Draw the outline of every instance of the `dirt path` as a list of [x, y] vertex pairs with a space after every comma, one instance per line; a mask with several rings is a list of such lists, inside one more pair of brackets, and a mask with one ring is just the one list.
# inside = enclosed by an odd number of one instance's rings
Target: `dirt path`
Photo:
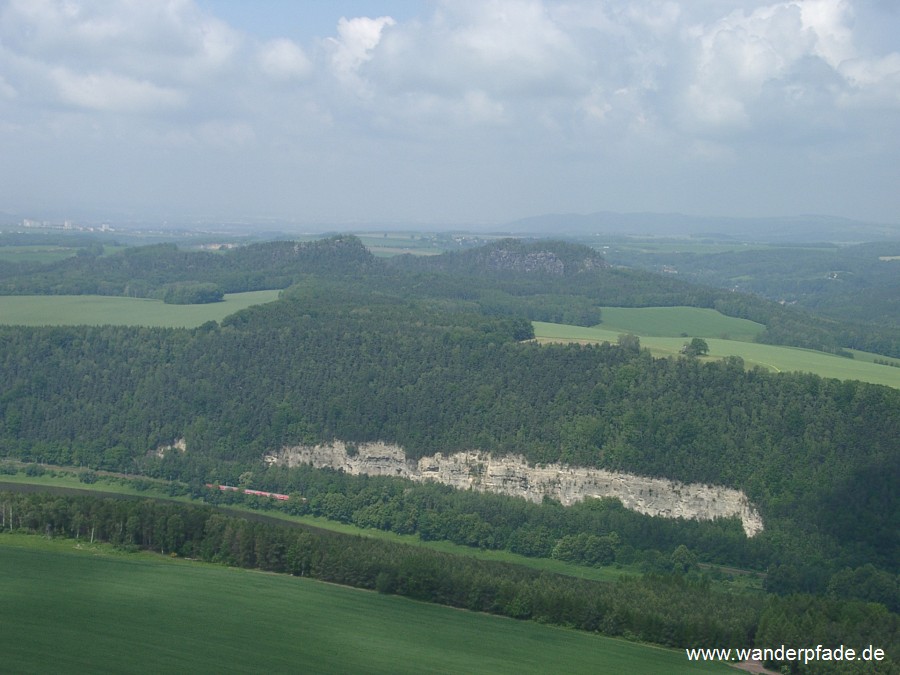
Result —
[[748, 660], [728, 665], [748, 673], [767, 675], [782, 675], [777, 671], [766, 669], [760, 661]]

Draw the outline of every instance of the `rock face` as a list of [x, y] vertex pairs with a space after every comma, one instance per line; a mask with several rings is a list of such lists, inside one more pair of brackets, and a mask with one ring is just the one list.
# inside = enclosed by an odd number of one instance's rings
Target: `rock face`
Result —
[[407, 459], [402, 447], [380, 443], [350, 445], [338, 441], [333, 444], [284, 448], [279, 454], [265, 457], [267, 462], [292, 466], [308, 464], [318, 468], [330, 468], [354, 475], [392, 476], [418, 481], [434, 481], [460, 488], [517, 496], [539, 504], [546, 495], [568, 505], [587, 498], [615, 497], [627, 508], [650, 516], [703, 520], [739, 516], [748, 538], [764, 530], [762, 519], [741, 491], [723, 487], [681, 483], [665, 479], [610, 472], [605, 470], [556, 464], [529, 466], [522, 456], [514, 455], [493, 458], [489, 453], [473, 451], [444, 455], [440, 453], [417, 460]]
[[562, 276], [575, 273], [593, 271], [606, 268], [608, 264], [596, 253], [588, 250], [585, 255], [576, 257], [568, 256], [568, 262], [554, 250], [522, 250], [519, 246], [505, 247], [501, 244], [497, 246], [489, 249], [486, 254], [481, 256], [481, 262], [484, 267], [493, 271], [515, 272], [527, 274], [540, 273], [555, 276]]

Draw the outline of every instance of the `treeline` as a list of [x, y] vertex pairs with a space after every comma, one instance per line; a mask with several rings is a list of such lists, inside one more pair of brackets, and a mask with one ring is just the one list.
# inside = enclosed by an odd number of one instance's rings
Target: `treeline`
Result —
[[556, 624], [675, 646], [746, 644], [751, 641], [762, 602], [741, 596], [741, 603], [730, 602], [728, 595], [678, 577], [633, 579], [614, 584], [586, 581], [507, 564], [436, 552], [429, 549], [302, 527], [281, 525], [225, 515], [211, 508], [142, 500], [0, 493], [0, 528], [90, 540], [196, 558], [205, 561], [307, 577], [467, 609]]
[[209, 283], [180, 283], [176, 284], [171, 284], [165, 287], [163, 295], [163, 301], [168, 304], [205, 304], [223, 301], [224, 294], [221, 288], [215, 284]]
[[859, 562], [863, 557], [842, 555], [836, 548], [815, 551], [796, 542], [788, 548], [782, 545], [783, 532], [767, 532], [748, 540], [738, 520], [699, 521], [655, 518], [628, 510], [616, 499], [588, 499], [566, 508], [551, 500], [539, 505], [518, 498], [471, 491], [461, 491], [436, 483], [414, 483], [398, 478], [358, 476], [307, 467], [268, 466], [227, 477], [230, 482], [256, 485], [271, 491], [291, 492], [293, 498], [285, 503], [229, 492], [195, 491], [211, 504], [243, 504], [266, 510], [278, 509], [294, 515], [314, 515], [357, 526], [417, 535], [424, 540], [444, 540], [481, 549], [503, 549], [529, 557], [552, 558], [587, 566], [629, 565], [650, 573], [698, 571], [700, 563], [728, 564], [768, 571], [762, 584], [767, 591], [784, 596], [799, 592], [827, 594], [836, 598], [880, 603], [893, 612], [900, 612], [900, 575]]
[[693, 581], [681, 574], [626, 578], [614, 583], [592, 582], [506, 564], [441, 553], [423, 548], [295, 526], [229, 516], [207, 507], [143, 500], [0, 493], [0, 529], [107, 542], [125, 548], [150, 550], [234, 566], [302, 576], [472, 610], [531, 620], [677, 647], [769, 646], [782, 643], [877, 644], [889, 655], [882, 672], [891, 672], [900, 649], [900, 621], [881, 606], [797, 596], [782, 600], [719, 592], [702, 579]]
[[368, 528], [418, 535], [425, 540], [444, 540], [476, 548], [509, 551], [534, 558], [553, 558], [588, 566], [603, 566], [615, 564], [638, 565], [651, 572], [670, 571], [674, 566], [672, 555], [680, 546], [687, 549], [697, 562], [725, 563], [764, 570], [770, 563], [765, 539], [747, 539], [738, 520], [702, 521], [655, 518], [625, 509], [617, 499], [589, 499], [566, 508], [553, 500], [539, 505], [520, 498], [456, 489], [437, 483], [419, 483], [388, 477], [357, 476], [305, 466], [292, 467], [272, 466], [220, 477], [222, 483], [256, 485], [269, 491], [293, 494], [296, 498], [284, 503], [252, 499], [235, 492], [206, 492], [203, 499], [212, 504], [253, 503], [256, 507], [281, 509], [295, 515], [313, 515]]
[[313, 242], [278, 241], [248, 245], [221, 253], [179, 250], [175, 244], [160, 244], [131, 248], [109, 256], [81, 255], [46, 264], [9, 264], [0, 266], [0, 294], [9, 295], [35, 294], [91, 294], [154, 298], [162, 299], [174, 284], [213, 284], [225, 293], [285, 288], [310, 274], [338, 277], [352, 276], [372, 265], [374, 258], [355, 237], [336, 236]]

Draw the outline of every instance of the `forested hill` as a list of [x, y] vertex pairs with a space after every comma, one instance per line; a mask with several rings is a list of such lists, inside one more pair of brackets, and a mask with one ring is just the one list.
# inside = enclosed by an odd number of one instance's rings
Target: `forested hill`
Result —
[[559, 241], [547, 241], [527, 242], [515, 239], [504, 239], [482, 247], [457, 253], [425, 258], [408, 255], [397, 258], [393, 261], [398, 268], [422, 271], [439, 271], [457, 274], [502, 277], [525, 275], [544, 277], [570, 277], [577, 274], [610, 268], [601, 254], [586, 246]]
[[338, 236], [312, 242], [278, 241], [254, 244], [219, 253], [179, 250], [175, 244], [161, 244], [127, 249], [119, 253], [107, 256], [82, 255], [47, 264], [0, 263], [0, 294], [93, 294], [141, 297], [162, 297], [167, 285], [188, 282], [216, 284], [225, 293], [285, 288], [308, 274], [326, 275], [330, 277], [352, 276], [369, 270], [376, 265], [376, 260], [357, 238]]
[[863, 326], [829, 317], [821, 317], [804, 310], [751, 294], [716, 288], [634, 268], [612, 267], [595, 251], [585, 246], [548, 240], [529, 242], [504, 239], [481, 248], [424, 258], [405, 255], [389, 260], [387, 264], [403, 276], [393, 278], [392, 283], [405, 283], [415, 294], [474, 301], [482, 311], [493, 315], [522, 316], [536, 320], [589, 326], [601, 322], [600, 307], [688, 306], [714, 309], [726, 315], [755, 321], [767, 327], [756, 339], [764, 343], [788, 345], [847, 355], [846, 348], [866, 350], [900, 358], [900, 331], [895, 327]]
[[[0, 399], [0, 448], [19, 459], [181, 476], [205, 483], [256, 465], [265, 454], [287, 445], [330, 441], [384, 441], [399, 444], [412, 456], [471, 449], [524, 454], [531, 462], [561, 462], [740, 488], [759, 506], [773, 542], [782, 537], [783, 555], [813, 566], [825, 556], [850, 563], [895, 566], [900, 559], [895, 491], [900, 475], [900, 391], [856, 382], [839, 382], [806, 375], [773, 375], [745, 370], [739, 360], [703, 364], [694, 359], [654, 359], [630, 346], [543, 346], [518, 341], [531, 335], [525, 320], [492, 318], [447, 303], [368, 291], [356, 283], [311, 280], [287, 290], [284, 300], [250, 309], [218, 324], [191, 331], [110, 327], [0, 328], [0, 380], [7, 384]], [[187, 453], [156, 459], [156, 451], [186, 438]]]
[[682, 305], [715, 309], [726, 315], [753, 320], [767, 327], [757, 340], [845, 354], [845, 348], [857, 348], [900, 358], [900, 331], [892, 327], [868, 330], [830, 318], [823, 318], [755, 296], [708, 287], [641, 270], [612, 267], [592, 248], [564, 242], [501, 240], [481, 248], [425, 258], [402, 256], [389, 260], [375, 258], [356, 237], [347, 235], [310, 242], [279, 241], [254, 244], [220, 253], [183, 251], [172, 243], [133, 248], [108, 256], [86, 254], [50, 263], [0, 263], [0, 295], [43, 294], [92, 294], [155, 298], [184, 303], [216, 301], [224, 293], [285, 288], [311, 276], [328, 279], [355, 279], [368, 289], [409, 296], [468, 302], [484, 314], [590, 326], [602, 322], [601, 306], [645, 307]]

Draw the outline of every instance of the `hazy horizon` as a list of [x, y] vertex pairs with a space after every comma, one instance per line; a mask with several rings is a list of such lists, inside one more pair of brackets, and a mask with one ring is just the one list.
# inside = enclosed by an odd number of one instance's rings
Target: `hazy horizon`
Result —
[[900, 224], [900, 6], [886, 0], [627, 0], [343, 1], [324, 3], [222, 0], [108, 1], [0, 0], [0, 153], [0, 212], [32, 217], [126, 217], [156, 222], [198, 219], [348, 226], [373, 223], [488, 228], [543, 214], [662, 213], [695, 217], [756, 218], [820, 214], [875, 223]]

